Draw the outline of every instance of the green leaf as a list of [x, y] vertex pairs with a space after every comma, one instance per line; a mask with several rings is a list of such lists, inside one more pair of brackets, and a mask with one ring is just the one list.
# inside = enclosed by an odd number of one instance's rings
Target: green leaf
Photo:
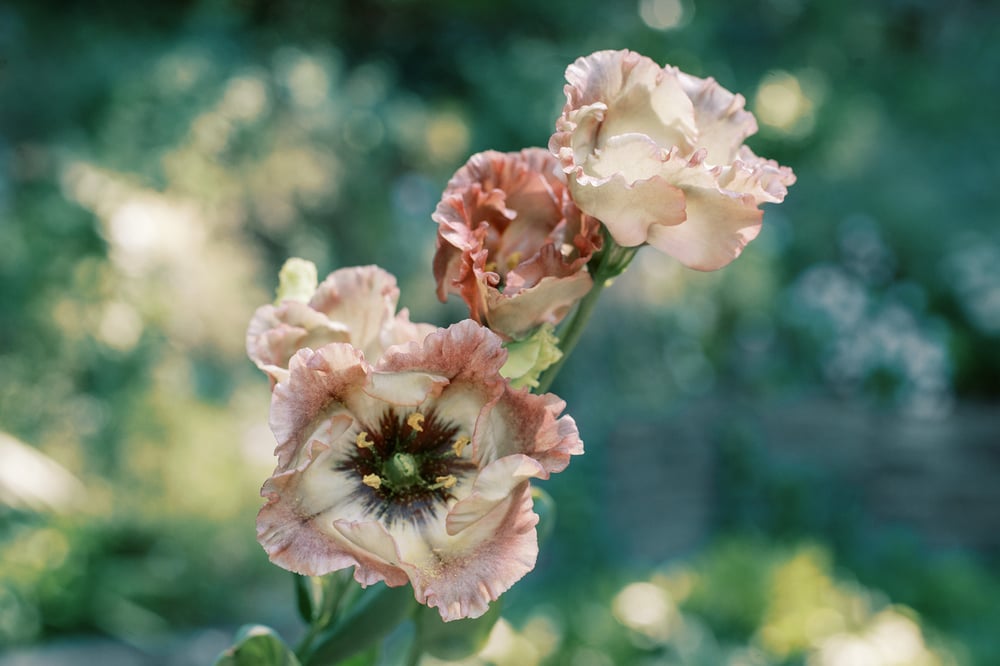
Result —
[[309, 666], [326, 666], [347, 658], [375, 644], [390, 633], [411, 614], [415, 605], [412, 589], [408, 586], [392, 588], [382, 585], [367, 590], [364, 596], [339, 623], [319, 636], [312, 651], [305, 660]]
[[494, 601], [485, 615], [475, 619], [466, 619], [443, 622], [437, 610], [425, 607], [418, 609], [415, 618], [418, 624], [417, 635], [422, 651], [443, 660], [459, 660], [478, 653], [483, 649], [494, 625], [500, 617], [500, 601]]
[[262, 625], [243, 625], [236, 634], [234, 645], [223, 652], [216, 660], [215, 666], [300, 666], [300, 662], [291, 649], [287, 646], [273, 629]]
[[312, 622], [314, 618], [314, 584], [311, 578], [293, 573], [295, 585], [296, 600], [298, 611], [301, 617], [307, 624]]

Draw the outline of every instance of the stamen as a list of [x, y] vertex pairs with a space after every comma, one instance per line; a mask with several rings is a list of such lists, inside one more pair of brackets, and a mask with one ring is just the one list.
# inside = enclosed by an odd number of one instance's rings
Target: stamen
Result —
[[454, 452], [457, 457], [461, 457], [463, 453], [464, 449], [471, 441], [469, 437], [462, 435], [454, 442], [453, 447]]
[[374, 446], [374, 442], [367, 439], [369, 434], [365, 431], [361, 431], [363, 432], [358, 433], [356, 440], [356, 444], [358, 448], [365, 449], [370, 448]]
[[513, 270], [520, 262], [523, 255], [522, 251], [515, 251], [508, 256], [506, 263], [508, 270]]
[[377, 490], [381, 487], [382, 483], [382, 479], [378, 475], [374, 474], [366, 474], [362, 479], [363, 484]]
[[425, 418], [423, 414], [419, 412], [414, 412], [408, 416], [406, 421], [408, 426], [416, 432], [423, 432], [424, 428], [422, 426], [423, 421], [424, 423]]
[[433, 490], [440, 488], [449, 489], [456, 485], [458, 479], [453, 475], [449, 475], [445, 476], [439, 476], [435, 478], [435, 483], [428, 488]]
[[489, 272], [496, 272], [497, 264], [495, 261], [490, 261], [485, 264], [485, 270]]

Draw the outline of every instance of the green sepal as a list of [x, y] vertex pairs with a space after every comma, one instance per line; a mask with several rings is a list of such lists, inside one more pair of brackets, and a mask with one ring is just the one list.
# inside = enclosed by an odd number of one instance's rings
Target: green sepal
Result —
[[463, 619], [446, 622], [442, 621], [437, 610], [426, 607], [419, 608], [414, 616], [418, 625], [417, 634], [421, 651], [443, 660], [452, 661], [463, 659], [478, 653], [483, 649], [495, 624], [500, 618], [500, 601], [494, 601], [484, 615], [474, 619]]
[[411, 614], [416, 603], [411, 588], [407, 586], [391, 588], [382, 585], [366, 592], [363, 597], [340, 622], [317, 637], [314, 647], [304, 659], [307, 666], [327, 666], [348, 658], [375, 644], [389, 634]]
[[224, 651], [215, 662], [215, 666], [300, 666], [300, 662], [292, 650], [284, 642], [273, 629], [262, 625], [243, 625], [236, 634], [234, 645]]
[[513, 388], [529, 387], [534, 388], [538, 386], [538, 379], [542, 372], [558, 361], [562, 356], [559, 346], [559, 338], [555, 335], [551, 324], [543, 324], [532, 335], [522, 340], [512, 341], [503, 344], [509, 355], [500, 371], [501, 375], [509, 380]]

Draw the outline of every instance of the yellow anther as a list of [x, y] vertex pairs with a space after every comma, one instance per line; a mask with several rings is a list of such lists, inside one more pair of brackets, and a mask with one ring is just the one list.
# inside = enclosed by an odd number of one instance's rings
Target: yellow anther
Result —
[[362, 479], [363, 484], [370, 487], [374, 489], [379, 489], [382, 484], [382, 480], [378, 475], [374, 474], [366, 474]]
[[519, 251], [515, 251], [508, 256], [506, 263], [508, 270], [512, 270], [520, 263], [523, 253]]
[[374, 442], [368, 439], [368, 434], [365, 430], [358, 433], [356, 440], [356, 444], [359, 448], [363, 449], [370, 448], [374, 446]]
[[470, 438], [463, 435], [456, 440], [453, 445], [453, 449], [456, 456], [461, 457], [465, 447], [471, 442]]
[[424, 422], [425, 418], [423, 414], [419, 412], [414, 412], [408, 416], [406, 421], [410, 428], [417, 432], [422, 432], [423, 430], [422, 423]]
[[439, 476], [435, 478], [435, 481], [438, 486], [442, 488], [448, 489], [456, 485], [458, 479], [453, 475], [449, 475], [445, 476]]
[[485, 270], [489, 272], [495, 272], [497, 267], [497, 263], [494, 261], [490, 261], [485, 264]]

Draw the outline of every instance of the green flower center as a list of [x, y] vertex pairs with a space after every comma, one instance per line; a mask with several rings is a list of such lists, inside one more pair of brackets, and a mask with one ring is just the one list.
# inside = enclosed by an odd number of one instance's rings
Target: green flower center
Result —
[[402, 490], [418, 484], [425, 485], [418, 466], [416, 458], [411, 454], [403, 452], [394, 454], [383, 467], [383, 471], [388, 482], [393, 488]]

